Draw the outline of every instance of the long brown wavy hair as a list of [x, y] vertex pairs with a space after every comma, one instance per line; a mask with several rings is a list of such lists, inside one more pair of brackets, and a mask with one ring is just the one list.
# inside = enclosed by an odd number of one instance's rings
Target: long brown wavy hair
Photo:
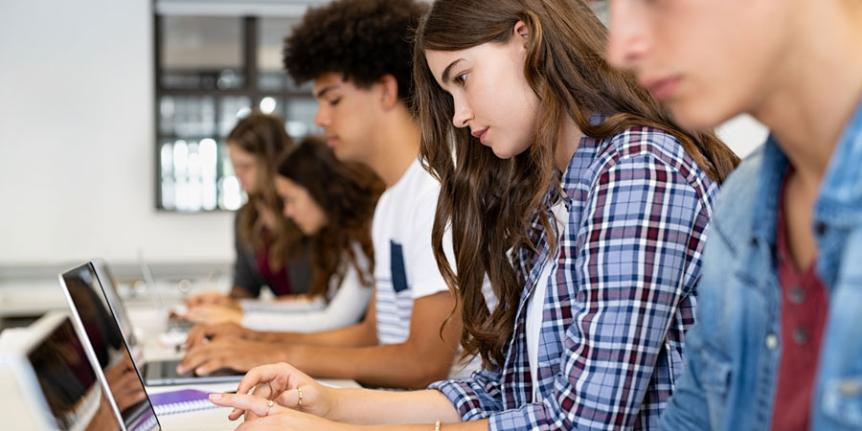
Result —
[[[282, 120], [277, 116], [265, 114], [255, 111], [240, 120], [231, 131], [226, 139], [227, 145], [235, 145], [254, 156], [257, 166], [257, 191], [248, 194], [248, 201], [240, 210], [238, 217], [239, 239], [257, 253], [269, 246], [269, 265], [275, 272], [284, 267], [289, 259], [295, 257], [301, 252], [303, 235], [293, 223], [282, 216], [281, 201], [274, 188], [275, 166], [280, 155], [296, 146], [287, 134]], [[258, 209], [259, 205], [269, 210], [275, 217], [277, 227], [273, 232], [266, 228]]]
[[[461, 341], [465, 354], [480, 354], [485, 366], [503, 366], [505, 346], [511, 336], [524, 281], [509, 258], [510, 251], [525, 250], [537, 252], [529, 222], [538, 219], [552, 249], [556, 248], [555, 234], [546, 212], [549, 194], [560, 189], [552, 159], [565, 117], [569, 116], [586, 136], [605, 139], [634, 126], [650, 126], [671, 134], [712, 180], [722, 182], [740, 159], [712, 133], [698, 133], [681, 129], [648, 93], [639, 87], [631, 74], [614, 70], [603, 58], [608, 32], [582, 0], [437, 0], [421, 22], [415, 36], [414, 73], [417, 113], [422, 125], [421, 155], [426, 166], [442, 183], [432, 237], [436, 260], [450, 288], [455, 292], [465, 328]], [[520, 20], [528, 29], [524, 75], [539, 100], [536, 125], [530, 149], [508, 160], [500, 160], [466, 130], [452, 128], [453, 100], [436, 82], [425, 59], [425, 50], [456, 51], [487, 43], [507, 43]], [[457, 273], [451, 268], [443, 252], [442, 239], [446, 227], [451, 227]], [[481, 290], [486, 274], [500, 303], [490, 312]], [[600, 124], [590, 124], [593, 112], [605, 116]]]
[[[330, 281], [334, 277], [343, 278], [345, 269], [341, 263], [346, 255], [350, 263], [356, 270], [364, 287], [373, 286], [373, 248], [371, 236], [371, 224], [377, 201], [385, 188], [384, 183], [367, 167], [356, 163], [340, 162], [320, 138], [306, 137], [297, 148], [285, 155], [278, 165], [278, 175], [288, 179], [307, 190], [310, 196], [326, 215], [328, 221], [321, 231], [312, 236], [310, 244], [312, 271], [312, 279], [309, 293], [326, 295]], [[360, 265], [353, 244], [358, 244], [368, 260], [369, 265], [366, 269]]]

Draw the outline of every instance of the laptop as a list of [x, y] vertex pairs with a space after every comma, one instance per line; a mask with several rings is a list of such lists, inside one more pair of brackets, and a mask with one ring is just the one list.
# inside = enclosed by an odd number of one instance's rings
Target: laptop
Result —
[[105, 287], [107, 283], [103, 283], [93, 261], [62, 273], [59, 278], [75, 321], [79, 322], [80, 327], [86, 330], [83, 334], [92, 346], [99, 364], [104, 369], [115, 354], [127, 359], [139, 373], [148, 386], [217, 383], [235, 383], [241, 380], [243, 373], [231, 370], [223, 370], [207, 376], [197, 376], [192, 372], [185, 374], [179, 374], [175, 371], [180, 360], [166, 360], [135, 363], [129, 352], [129, 345], [117, 317], [118, 314], [126, 314], [124, 309], [119, 313], [115, 312], [111, 302], [120, 304], [118, 295], [113, 291], [116, 301], [109, 301]]
[[[85, 345], [76, 333], [72, 323], [66, 313], [49, 313], [31, 326], [14, 334], [5, 334], [0, 343], [0, 370], [10, 373], [17, 384], [18, 394], [0, 405], [0, 412], [7, 418], [15, 418], [16, 426], [25, 429], [54, 430], [108, 430], [149, 431], [161, 429], [154, 410], [137, 375], [131, 375], [124, 387], [124, 392], [111, 394], [104, 379], [96, 376], [102, 369], [96, 370]], [[111, 364], [110, 376], [117, 378], [123, 374], [116, 372], [122, 368], [121, 358], [117, 357]], [[28, 410], [30, 414], [21, 415], [22, 411]]]
[[108, 304], [131, 351], [134, 352], [138, 347], [138, 342], [129, 314], [122, 301], [116, 287], [113, 276], [107, 263], [100, 259], [93, 259], [92, 263]]

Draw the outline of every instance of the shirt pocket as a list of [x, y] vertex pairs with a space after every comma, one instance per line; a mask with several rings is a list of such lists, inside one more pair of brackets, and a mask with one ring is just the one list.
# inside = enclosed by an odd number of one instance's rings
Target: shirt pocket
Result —
[[407, 290], [409, 286], [408, 284], [405, 263], [403, 247], [402, 245], [393, 241], [390, 241], [390, 267], [392, 283], [394, 289], [397, 294]]
[[700, 372], [700, 380], [703, 388], [707, 406], [709, 411], [709, 416], [712, 429], [722, 429], [724, 421], [727, 417], [727, 400], [731, 378], [732, 366], [730, 361], [723, 358], [723, 355], [709, 348], [705, 348], [701, 353], [703, 360], [703, 368]]
[[862, 428], [862, 374], [859, 375], [829, 379], [824, 385], [822, 403], [823, 414], [827, 417], [837, 422], [853, 428]]

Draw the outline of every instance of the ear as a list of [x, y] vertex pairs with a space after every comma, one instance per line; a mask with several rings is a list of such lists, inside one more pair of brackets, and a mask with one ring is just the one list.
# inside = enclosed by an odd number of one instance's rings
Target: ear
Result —
[[517, 38], [523, 42], [526, 47], [526, 43], [527, 44], [529, 36], [529, 29], [527, 25], [524, 21], [520, 20], [514, 25], [513, 32], [513, 36]]
[[389, 110], [396, 107], [400, 100], [398, 96], [398, 84], [396, 78], [390, 74], [386, 74], [378, 80], [378, 84], [382, 90], [380, 96], [382, 105], [385, 110]]

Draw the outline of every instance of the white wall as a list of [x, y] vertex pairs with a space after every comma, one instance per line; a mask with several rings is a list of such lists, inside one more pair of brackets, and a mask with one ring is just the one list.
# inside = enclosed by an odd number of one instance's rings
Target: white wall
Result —
[[721, 126], [717, 130], [720, 137], [726, 143], [740, 156], [745, 157], [765, 142], [769, 131], [763, 125], [753, 118], [747, 115], [741, 115], [732, 119]]
[[0, 265], [31, 263], [56, 263], [101, 256], [113, 261], [135, 262], [139, 247], [148, 259], [160, 261], [229, 261], [232, 257], [231, 239], [232, 215], [226, 213], [197, 215], [157, 213], [154, 208], [154, 109], [152, 29], [150, 0], [1, 0], [0, 5]]
[[[149, 259], [161, 261], [226, 261], [232, 258], [230, 213], [196, 215], [157, 213], [154, 208], [153, 87], [151, 0], [1, 0], [0, 5], [0, 265], [32, 263], [57, 263], [100, 256], [112, 261], [135, 262], [139, 247]], [[763, 141], [764, 129], [752, 120], [743, 118], [722, 129], [721, 134], [743, 156]]]

